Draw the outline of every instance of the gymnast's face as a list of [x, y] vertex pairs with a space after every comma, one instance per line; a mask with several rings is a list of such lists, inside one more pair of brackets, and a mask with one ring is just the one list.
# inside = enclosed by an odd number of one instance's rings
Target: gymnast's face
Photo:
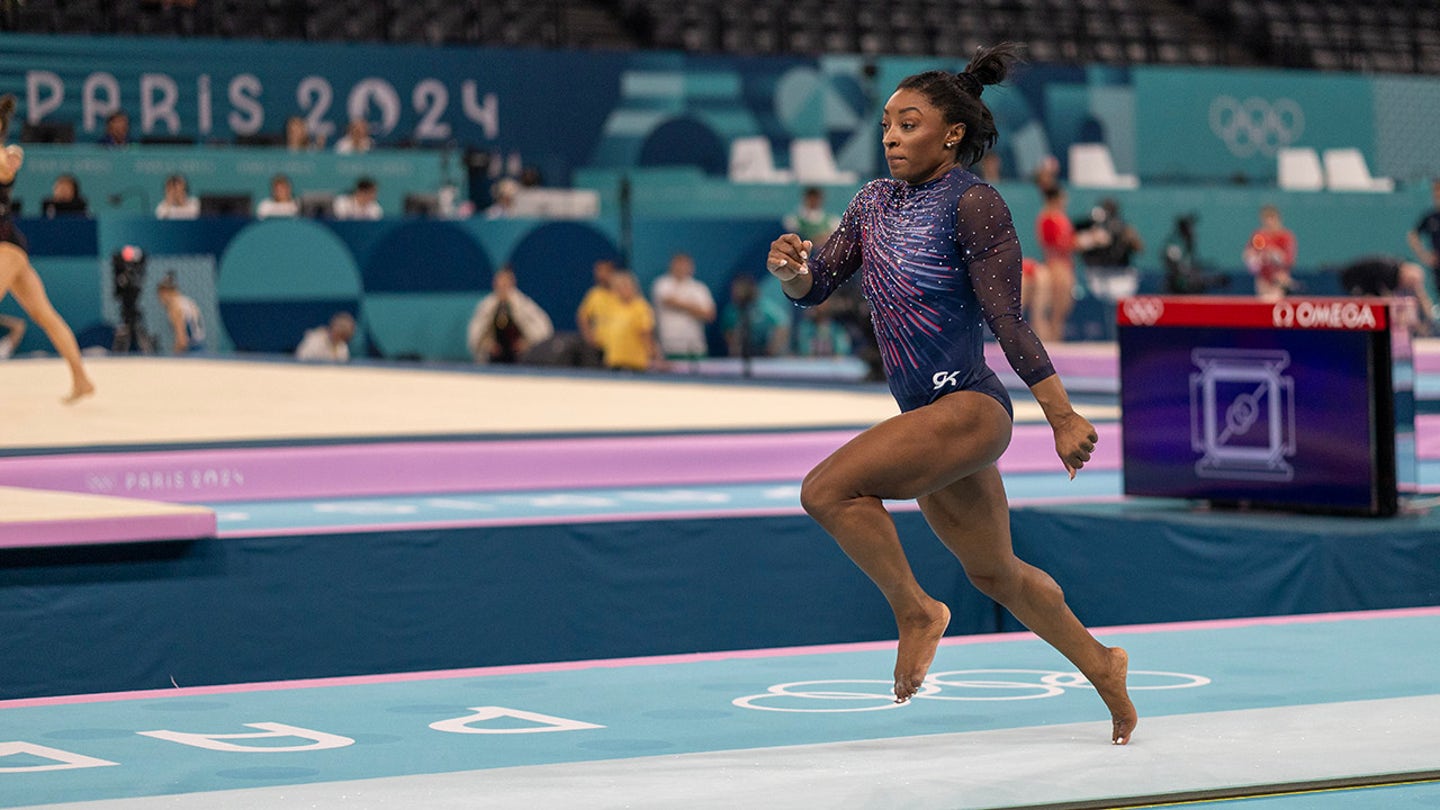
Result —
[[891, 95], [884, 108], [881, 124], [883, 147], [891, 175], [897, 179], [913, 184], [920, 184], [939, 177], [956, 165], [956, 151], [945, 146], [946, 142], [959, 143], [965, 131], [964, 124], [947, 124], [941, 111], [922, 93], [915, 89], [903, 88]]

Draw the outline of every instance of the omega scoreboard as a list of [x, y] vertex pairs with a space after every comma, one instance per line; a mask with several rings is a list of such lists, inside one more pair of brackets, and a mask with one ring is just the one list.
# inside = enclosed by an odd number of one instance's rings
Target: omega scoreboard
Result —
[[1391, 516], [1397, 512], [1397, 407], [1395, 349], [1408, 355], [1408, 338], [1391, 332], [1396, 319], [1391, 300], [1375, 298], [1289, 298], [1274, 302], [1222, 296], [1161, 297], [1143, 296], [1126, 299], [1117, 307], [1124, 493], [1130, 495], [1201, 499], [1216, 505]]

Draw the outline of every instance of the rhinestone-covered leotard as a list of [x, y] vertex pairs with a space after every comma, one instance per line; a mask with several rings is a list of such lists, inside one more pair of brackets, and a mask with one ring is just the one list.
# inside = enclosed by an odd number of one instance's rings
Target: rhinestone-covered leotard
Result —
[[807, 259], [814, 287], [796, 303], [806, 307], [820, 303], [859, 269], [891, 391], [902, 411], [914, 410], [956, 390], [976, 390], [990, 395], [1011, 411], [1008, 393], [984, 361], [982, 322], [988, 324], [1014, 370], [1030, 386], [1055, 373], [1041, 342], [1021, 316], [1021, 251], [1009, 209], [996, 190], [968, 171], [957, 167], [934, 181], [918, 185], [891, 179], [874, 180], [859, 191], [847, 208], [838, 230]]

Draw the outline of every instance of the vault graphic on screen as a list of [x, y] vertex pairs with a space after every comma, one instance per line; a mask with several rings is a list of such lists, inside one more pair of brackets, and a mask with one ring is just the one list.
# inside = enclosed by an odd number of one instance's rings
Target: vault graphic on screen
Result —
[[1289, 352], [1281, 350], [1258, 350], [1215, 348], [1194, 348], [1190, 357], [1199, 370], [1190, 374], [1191, 414], [1191, 447], [1201, 456], [1195, 465], [1196, 475], [1208, 478], [1285, 482], [1294, 479], [1294, 469], [1287, 459], [1295, 455], [1294, 377], [1280, 373], [1292, 362]]

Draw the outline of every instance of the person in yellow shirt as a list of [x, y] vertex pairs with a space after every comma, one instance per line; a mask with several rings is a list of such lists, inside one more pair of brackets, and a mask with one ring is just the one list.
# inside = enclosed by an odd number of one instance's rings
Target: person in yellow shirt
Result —
[[603, 355], [600, 338], [600, 326], [615, 307], [617, 300], [611, 288], [611, 280], [617, 268], [612, 260], [602, 258], [595, 261], [593, 268], [593, 285], [584, 296], [577, 310], [576, 322], [584, 342], [583, 366], [601, 366]]
[[603, 363], [606, 368], [639, 371], [649, 370], [656, 356], [655, 331], [655, 317], [653, 309], [640, 293], [639, 285], [633, 274], [628, 271], [616, 270], [611, 277], [611, 288], [616, 299], [604, 318], [599, 321], [597, 334], [603, 354]]

